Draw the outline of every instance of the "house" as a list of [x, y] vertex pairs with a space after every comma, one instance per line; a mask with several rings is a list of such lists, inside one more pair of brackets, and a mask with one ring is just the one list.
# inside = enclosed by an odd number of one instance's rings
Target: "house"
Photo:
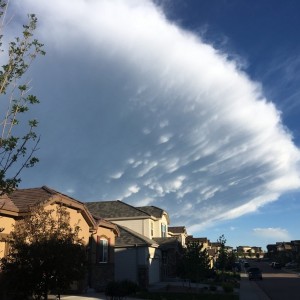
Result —
[[239, 257], [252, 257], [257, 256], [259, 257], [263, 252], [261, 247], [253, 246], [238, 246], [236, 249], [236, 251]]
[[167, 229], [170, 222], [168, 214], [163, 210], [159, 208], [153, 206], [137, 207], [132, 206], [122, 201], [117, 200], [115, 201], [109, 201], [87, 202], [86, 204], [91, 213], [96, 216], [100, 217], [119, 225], [122, 225], [133, 230], [138, 233], [148, 238], [157, 237], [164, 237], [168, 236], [168, 231]]
[[115, 240], [120, 234], [118, 227], [110, 222], [101, 218], [95, 219], [84, 204], [77, 200], [45, 186], [39, 188], [23, 189], [19, 189], [8, 195], [2, 195], [0, 198], [0, 258], [7, 256], [9, 249], [8, 236], [13, 230], [15, 224], [31, 212], [31, 209], [38, 205], [42, 205], [46, 211], [49, 209], [54, 210], [59, 206], [63, 205], [70, 216], [70, 226], [80, 226], [79, 238], [81, 238], [86, 248], [89, 265], [89, 270], [85, 282], [77, 285], [77, 289], [90, 287], [94, 288], [98, 288], [105, 285], [109, 281], [114, 280], [114, 250]]
[[164, 237], [152, 238], [159, 244], [159, 248], [161, 251], [161, 281], [168, 281], [178, 277], [178, 266], [180, 263], [183, 255], [183, 251], [184, 247], [183, 247], [181, 242], [177, 236], [173, 237]]
[[202, 245], [203, 250], [205, 249], [209, 249], [211, 244], [210, 245], [210, 241], [205, 237], [193, 237], [193, 235], [189, 235], [186, 239], [186, 244], [191, 243], [197, 243], [201, 245]]
[[206, 250], [207, 252], [210, 263], [210, 264], [211, 269], [214, 265], [218, 256], [219, 248], [214, 246], [217, 243], [211, 243], [209, 239], [206, 237], [193, 237], [193, 235], [189, 235], [186, 239], [186, 244], [191, 243], [197, 243], [201, 245], [202, 245], [202, 251]]
[[129, 279], [145, 286], [158, 282], [171, 275], [174, 276], [174, 258], [177, 254], [177, 250], [179, 251], [181, 243], [177, 237], [171, 237], [168, 231], [168, 226], [170, 222], [167, 212], [160, 208], [152, 206], [135, 207], [124, 202], [118, 200], [114, 201], [106, 201], [90, 202], [86, 203], [87, 207], [94, 216], [103, 218], [118, 225], [120, 230], [120, 237], [116, 238], [115, 253], [116, 262], [115, 267], [115, 274], [117, 279]]
[[145, 287], [160, 280], [160, 273], [161, 251], [157, 248], [159, 247], [158, 243], [131, 229], [121, 225], [118, 225], [120, 232], [120, 236], [116, 238], [115, 253], [115, 280], [129, 280], [138, 283], [140, 286]]
[[169, 236], [177, 237], [177, 238], [181, 243], [182, 247], [186, 247], [186, 240], [188, 236], [187, 231], [185, 226], [169, 226], [168, 228], [168, 232]]

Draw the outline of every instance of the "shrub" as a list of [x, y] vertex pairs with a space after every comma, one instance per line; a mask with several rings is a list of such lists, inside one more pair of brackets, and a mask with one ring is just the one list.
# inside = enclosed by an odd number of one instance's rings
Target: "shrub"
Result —
[[121, 284], [122, 288], [126, 294], [127, 295], [129, 295], [136, 294], [136, 293], [138, 290], [138, 285], [132, 281], [128, 280], [123, 280], [125, 281], [121, 281]]
[[109, 297], [111, 298], [109, 299], [120, 299], [122, 298], [136, 293], [138, 289], [138, 285], [133, 282], [128, 280], [124, 280], [122, 281], [113, 281], [107, 284], [105, 291], [105, 295]]
[[222, 284], [222, 287], [225, 293], [232, 293], [234, 290], [233, 285], [231, 283], [225, 282]]

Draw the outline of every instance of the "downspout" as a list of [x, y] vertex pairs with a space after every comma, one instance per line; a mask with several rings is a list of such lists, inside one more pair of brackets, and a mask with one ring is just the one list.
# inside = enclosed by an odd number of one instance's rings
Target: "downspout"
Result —
[[96, 229], [92, 229], [94, 230], [90, 230], [91, 234], [89, 237], [89, 239], [87, 247], [88, 271], [88, 288], [92, 288], [92, 278], [93, 280], [92, 271], [92, 253], [93, 239], [93, 235], [98, 232], [97, 231]]
[[134, 244], [135, 253], [136, 253], [135, 257], [136, 261], [136, 281], [139, 285], [139, 276], [138, 261], [138, 251], [137, 244]]

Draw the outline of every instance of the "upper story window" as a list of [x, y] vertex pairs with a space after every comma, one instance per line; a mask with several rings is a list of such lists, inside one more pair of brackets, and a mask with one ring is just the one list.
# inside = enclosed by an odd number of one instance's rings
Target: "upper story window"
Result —
[[107, 263], [108, 261], [108, 251], [109, 243], [108, 239], [102, 237], [98, 237], [97, 242], [97, 251], [98, 255], [97, 256], [97, 262], [100, 263]]
[[161, 224], [161, 237], [167, 237], [167, 226], [165, 224]]
[[154, 225], [152, 221], [151, 223], [151, 237], [155, 236], [154, 235]]

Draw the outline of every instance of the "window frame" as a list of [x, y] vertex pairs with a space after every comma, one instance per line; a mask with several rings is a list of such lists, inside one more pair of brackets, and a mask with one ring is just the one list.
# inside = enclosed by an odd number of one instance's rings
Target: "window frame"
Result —
[[150, 227], [151, 237], [155, 236], [154, 235], [154, 224], [152, 221]]
[[161, 223], [161, 237], [167, 237], [167, 225], [163, 223]]
[[99, 264], [105, 264], [109, 263], [109, 251], [110, 239], [104, 236], [97, 236], [97, 257], [96, 262]]

